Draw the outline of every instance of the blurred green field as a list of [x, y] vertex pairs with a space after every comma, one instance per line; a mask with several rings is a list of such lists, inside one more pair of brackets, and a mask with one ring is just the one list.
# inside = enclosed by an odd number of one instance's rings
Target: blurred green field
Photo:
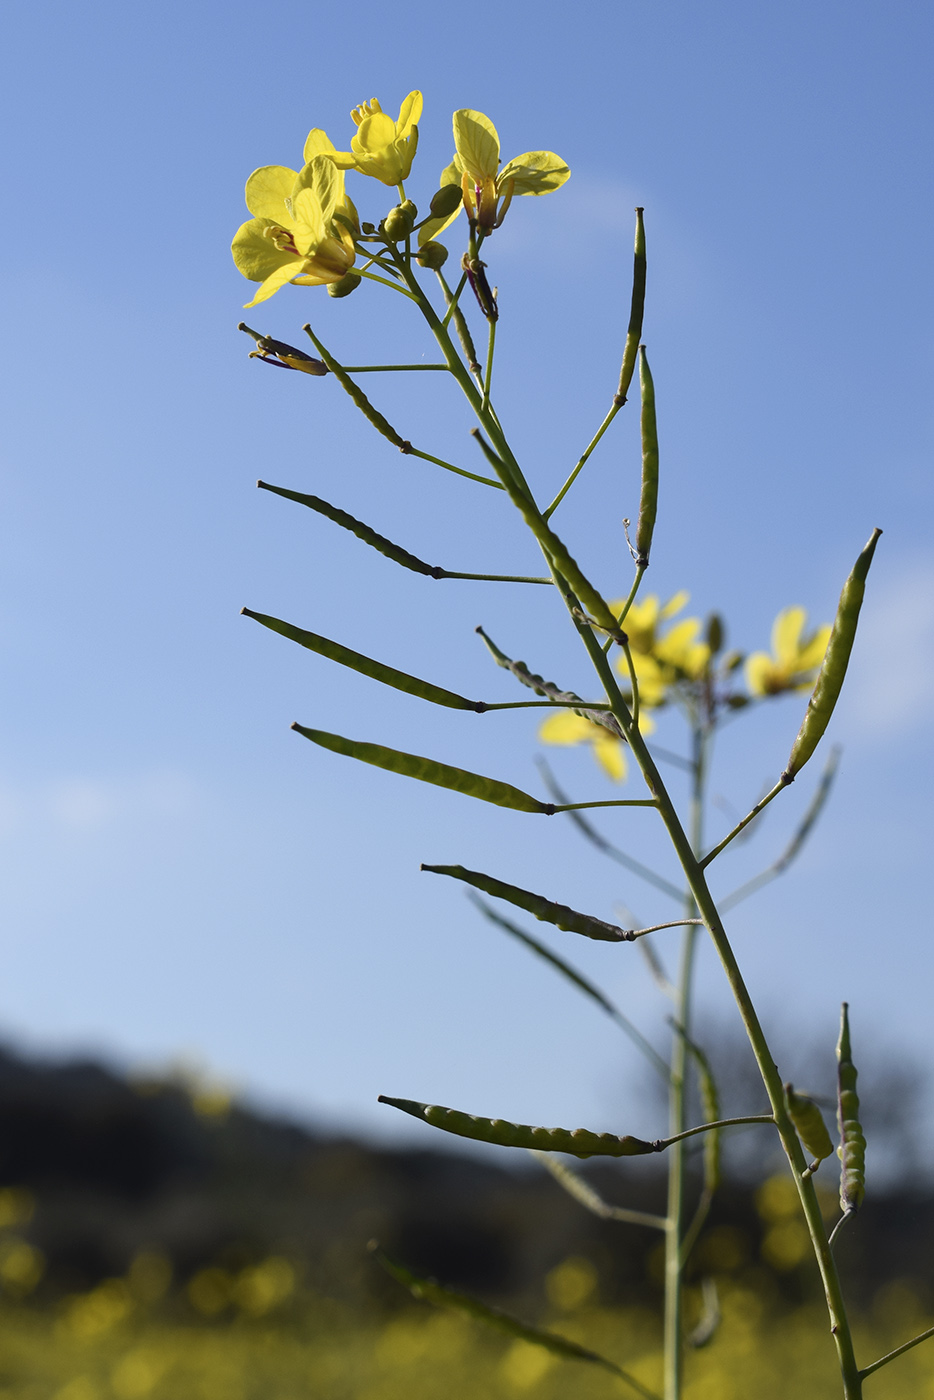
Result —
[[[617, 1378], [587, 1364], [563, 1361], [525, 1342], [498, 1337], [461, 1316], [414, 1303], [389, 1316], [371, 1316], [305, 1291], [288, 1261], [274, 1257], [234, 1275], [206, 1268], [182, 1290], [172, 1289], [165, 1259], [140, 1255], [127, 1275], [45, 1306], [7, 1300], [0, 1308], [0, 1400], [335, 1400], [466, 1400], [471, 1397], [595, 1400], [634, 1393]], [[770, 1313], [756, 1294], [726, 1282], [721, 1288], [722, 1322], [710, 1343], [688, 1356], [688, 1400], [788, 1400], [838, 1396], [833, 1350], [820, 1311], [812, 1306]], [[593, 1295], [594, 1277], [585, 1260], [567, 1260], [548, 1279], [549, 1310], [540, 1323], [617, 1361], [650, 1388], [660, 1381], [659, 1319], [648, 1310], [603, 1308]], [[859, 1353], [866, 1363], [931, 1323], [908, 1285], [892, 1284], [879, 1295], [872, 1313], [857, 1325]], [[934, 1353], [921, 1345], [866, 1382], [867, 1394], [882, 1400], [934, 1400]]]

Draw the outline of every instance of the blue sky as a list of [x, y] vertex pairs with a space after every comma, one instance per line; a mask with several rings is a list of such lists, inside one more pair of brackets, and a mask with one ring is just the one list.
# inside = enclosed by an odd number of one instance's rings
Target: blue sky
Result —
[[[292, 720], [428, 754], [538, 790], [530, 716], [453, 716], [377, 690], [240, 618], [242, 604], [286, 618], [473, 696], [514, 698], [473, 636], [479, 622], [507, 649], [570, 687], [589, 681], [545, 597], [410, 577], [301, 508], [253, 489], [257, 477], [324, 496], [447, 568], [535, 571], [534, 550], [484, 492], [397, 453], [358, 422], [336, 383], [267, 371], [235, 328], [250, 291], [228, 257], [247, 174], [261, 163], [297, 164], [307, 129], [320, 125], [346, 145], [351, 106], [374, 94], [390, 109], [417, 86], [426, 100], [411, 195], [425, 203], [451, 153], [450, 112], [475, 106], [497, 122], [505, 156], [550, 147], [569, 161], [572, 181], [549, 199], [516, 201], [489, 254], [503, 309], [497, 352], [497, 400], [535, 483], [558, 486], [613, 394], [628, 307], [633, 205], [645, 205], [650, 265], [646, 336], [656, 381], [662, 446], [661, 512], [648, 590], [691, 589], [693, 610], [722, 609], [738, 648], [765, 646], [775, 612], [792, 602], [829, 621], [844, 575], [875, 524], [884, 528], [848, 690], [833, 724], [845, 761], [827, 817], [791, 875], [732, 917], [738, 950], [779, 1042], [832, 1037], [843, 996], [865, 1050], [932, 1062], [929, 860], [934, 552], [932, 545], [931, 12], [918, 5], [785, 4], [474, 4], [469, 11], [192, 3], [12, 6], [5, 61], [7, 248], [1, 634], [6, 674], [0, 802], [4, 947], [0, 1027], [9, 1040], [45, 1052], [88, 1050], [132, 1066], [195, 1058], [263, 1103], [387, 1136], [427, 1136], [374, 1103], [380, 1091], [528, 1121], [654, 1132], [633, 1086], [642, 1067], [585, 1003], [475, 917], [455, 887], [417, 872], [420, 861], [483, 868], [607, 918], [621, 900], [652, 921], [668, 909], [560, 825], [487, 808], [319, 753], [288, 730]], [[247, 319], [294, 344], [307, 318], [347, 363], [431, 352], [390, 294], [369, 286], [345, 301], [290, 287]], [[610, 595], [629, 578], [619, 519], [637, 507], [637, 419], [623, 412], [562, 513], [562, 528]], [[783, 764], [803, 706], [790, 698], [725, 733], [714, 790], [741, 811]], [[418, 444], [471, 466], [466, 414], [441, 385], [410, 382], [378, 391]], [[592, 974], [650, 1031], [664, 1010], [633, 949], [592, 947], [562, 934], [553, 944]], [[771, 811], [754, 843], [724, 858], [723, 889], [770, 860], [793, 829], [817, 775], [809, 772]], [[607, 828], [636, 855], [671, 864], [646, 821], [626, 812]], [[583, 751], [554, 760], [579, 797], [612, 795]], [[703, 958], [700, 993], [711, 1014], [730, 1015], [713, 956]], [[351, 188], [365, 219], [386, 212], [382, 186], [357, 178]]]

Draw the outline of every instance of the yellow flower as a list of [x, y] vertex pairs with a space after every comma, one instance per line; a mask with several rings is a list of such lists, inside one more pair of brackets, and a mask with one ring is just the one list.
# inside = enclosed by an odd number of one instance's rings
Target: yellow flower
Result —
[[[422, 94], [415, 89], [403, 101], [397, 122], [382, 110], [378, 100], [371, 99], [352, 110], [351, 116], [358, 129], [351, 141], [351, 152], [337, 152], [332, 148], [328, 153], [339, 169], [355, 169], [390, 186], [396, 186], [408, 177], [417, 148], [418, 138], [418, 123], [422, 110]], [[308, 140], [324, 134], [314, 130]], [[305, 160], [310, 159], [306, 146]]]
[[772, 655], [758, 651], [747, 658], [745, 671], [747, 684], [752, 695], [773, 695], [792, 690], [807, 690], [811, 688], [827, 647], [831, 631], [830, 625], [821, 626], [809, 635], [804, 635], [807, 618], [806, 610], [800, 607], [791, 607], [779, 613], [772, 627]]
[[[658, 624], [668, 621], [684, 607], [690, 598], [683, 589], [662, 606], [657, 596], [650, 595], [632, 605], [622, 625], [629, 639], [641, 704], [652, 707], [664, 704], [667, 688], [679, 681], [698, 679], [704, 672], [710, 659], [710, 649], [707, 643], [696, 640], [702, 624], [698, 618], [683, 618], [661, 635]], [[617, 662], [617, 668], [625, 680], [630, 673], [624, 655]], [[625, 603], [621, 600], [610, 605], [613, 612], [620, 613]]]
[[[267, 299], [288, 282], [312, 286], [339, 282], [355, 262], [354, 232], [358, 225], [356, 210], [345, 193], [343, 173], [319, 146], [318, 150], [299, 173], [282, 166], [261, 167], [248, 178], [245, 203], [254, 217], [243, 224], [235, 235], [231, 250], [237, 268], [250, 280], [262, 284], [248, 307]], [[330, 145], [323, 133], [311, 133], [316, 136]]]
[[[557, 189], [567, 181], [571, 171], [560, 157], [549, 151], [531, 151], [512, 159], [500, 171], [500, 142], [495, 127], [483, 113], [468, 109], [460, 109], [453, 114], [453, 128], [456, 152], [453, 162], [442, 172], [441, 185], [460, 184], [463, 194], [463, 201], [469, 217], [485, 230], [491, 230], [501, 224], [514, 195], [542, 195]], [[421, 230], [420, 243], [428, 242], [452, 221], [456, 213], [445, 219], [430, 220]]]
[[[539, 738], [546, 744], [566, 746], [587, 743], [591, 745], [594, 757], [611, 779], [618, 782], [624, 781], [627, 774], [627, 762], [624, 742], [605, 727], [569, 710], [560, 710], [550, 717], [539, 727]], [[639, 729], [644, 733], [652, 733], [655, 723], [647, 716], [642, 715]]]

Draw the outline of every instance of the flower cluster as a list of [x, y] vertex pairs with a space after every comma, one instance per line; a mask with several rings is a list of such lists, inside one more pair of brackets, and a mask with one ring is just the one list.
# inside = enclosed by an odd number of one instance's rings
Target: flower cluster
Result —
[[[679, 704], [695, 722], [699, 719], [712, 726], [721, 711], [739, 708], [753, 701], [813, 687], [832, 630], [826, 624], [807, 634], [807, 612], [798, 606], [781, 611], [772, 628], [772, 655], [757, 651], [745, 659], [746, 692], [736, 688], [735, 679], [745, 661], [740, 652], [721, 653], [723, 628], [718, 618], [711, 618], [702, 638], [703, 623], [696, 616], [674, 620], [690, 599], [683, 590], [663, 604], [653, 594], [631, 605], [624, 622], [640, 706], [639, 728], [646, 735], [655, 728], [650, 712], [672, 702]], [[544, 743], [555, 745], [589, 744], [598, 763], [614, 781], [623, 781], [628, 771], [623, 741], [604, 727], [570, 711], [560, 711], [540, 725], [539, 736]], [[629, 664], [624, 655], [616, 662], [625, 696], [633, 702]], [[610, 605], [619, 616], [625, 605], [621, 600]]]
[[[306, 140], [300, 172], [284, 166], [264, 166], [248, 177], [245, 202], [253, 217], [242, 225], [233, 239], [232, 252], [237, 269], [249, 280], [261, 284], [249, 307], [267, 299], [286, 284], [352, 288], [361, 275], [351, 270], [360, 255], [375, 261], [360, 241], [396, 241], [390, 216], [376, 228], [360, 224], [355, 207], [344, 190], [344, 171], [354, 171], [398, 190], [405, 210], [418, 214], [405, 197], [404, 182], [409, 176], [417, 149], [423, 95], [415, 90], [404, 99], [396, 121], [372, 98], [350, 112], [356, 129], [348, 151], [338, 151], [324, 130], [314, 127]], [[402, 224], [405, 234], [418, 230], [418, 246], [421, 251], [452, 223], [463, 206], [470, 221], [472, 238], [479, 232], [481, 239], [501, 224], [514, 195], [541, 195], [559, 188], [569, 177], [569, 167], [553, 152], [535, 151], [516, 157], [500, 168], [500, 141], [493, 123], [482, 113], [467, 109], [453, 113], [455, 157], [441, 175], [441, 188], [432, 200], [429, 216], [416, 225], [413, 218]], [[428, 253], [422, 265], [437, 266]]]

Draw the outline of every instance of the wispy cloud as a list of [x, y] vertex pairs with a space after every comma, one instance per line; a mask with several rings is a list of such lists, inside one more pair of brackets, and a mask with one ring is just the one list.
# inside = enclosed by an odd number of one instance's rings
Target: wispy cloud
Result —
[[920, 558], [907, 565], [898, 575], [874, 589], [871, 578], [860, 622], [849, 679], [851, 720], [860, 731], [884, 732], [901, 737], [929, 722], [934, 704], [934, 558]]
[[184, 773], [166, 770], [123, 776], [117, 778], [71, 775], [33, 785], [7, 785], [0, 789], [0, 837], [7, 837], [26, 828], [46, 827], [78, 833], [93, 833], [133, 819], [172, 819], [192, 810], [199, 802], [199, 790], [194, 781]]

